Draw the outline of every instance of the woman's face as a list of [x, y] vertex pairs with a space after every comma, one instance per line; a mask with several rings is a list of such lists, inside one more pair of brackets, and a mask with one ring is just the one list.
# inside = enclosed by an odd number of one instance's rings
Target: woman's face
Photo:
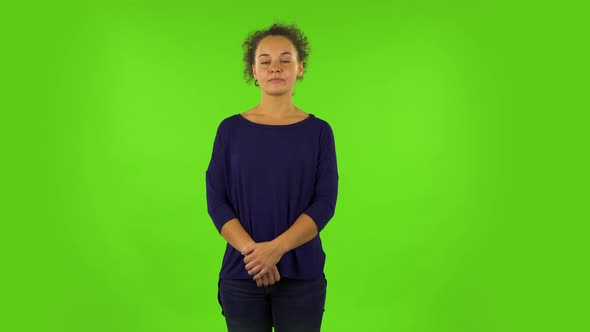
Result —
[[254, 64], [252, 65], [254, 77], [258, 80], [261, 89], [271, 95], [280, 95], [291, 92], [297, 78], [303, 75], [303, 64], [297, 61], [297, 54], [294, 45], [285, 36], [267, 36], [260, 41], [256, 50], [255, 55]]

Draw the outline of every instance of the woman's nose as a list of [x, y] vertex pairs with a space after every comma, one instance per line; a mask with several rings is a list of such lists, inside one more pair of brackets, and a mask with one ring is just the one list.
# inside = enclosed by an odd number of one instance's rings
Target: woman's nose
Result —
[[274, 73], [275, 72], [279, 72], [281, 70], [280, 66], [279, 66], [276, 64], [275, 64], [270, 67], [270, 71]]

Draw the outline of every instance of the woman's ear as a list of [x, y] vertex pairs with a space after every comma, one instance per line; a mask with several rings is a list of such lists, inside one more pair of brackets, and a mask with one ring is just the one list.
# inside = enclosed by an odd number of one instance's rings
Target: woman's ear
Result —
[[297, 76], [302, 77], [303, 75], [304, 64], [302, 60], [301, 62], [299, 62], [298, 68], [298, 72]]

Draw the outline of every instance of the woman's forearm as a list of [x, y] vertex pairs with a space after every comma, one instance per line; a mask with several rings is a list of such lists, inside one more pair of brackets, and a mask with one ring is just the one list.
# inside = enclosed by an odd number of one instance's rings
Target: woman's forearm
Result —
[[315, 237], [318, 233], [317, 226], [313, 219], [303, 212], [291, 227], [276, 238], [272, 242], [284, 253], [296, 248], [306, 243]]
[[241, 224], [237, 218], [234, 218], [224, 224], [221, 230], [221, 235], [232, 247], [241, 252], [245, 250], [248, 246], [254, 243], [254, 242], [250, 235], [246, 231]]

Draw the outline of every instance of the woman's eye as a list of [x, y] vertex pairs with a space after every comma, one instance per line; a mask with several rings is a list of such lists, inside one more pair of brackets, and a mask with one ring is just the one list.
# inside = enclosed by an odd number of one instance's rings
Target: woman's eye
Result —
[[[286, 63], [290, 63], [291, 61], [286, 60], [282, 60], [281, 62]], [[259, 64], [266, 64], [270, 63], [267, 61], [266, 62], [262, 62]]]

